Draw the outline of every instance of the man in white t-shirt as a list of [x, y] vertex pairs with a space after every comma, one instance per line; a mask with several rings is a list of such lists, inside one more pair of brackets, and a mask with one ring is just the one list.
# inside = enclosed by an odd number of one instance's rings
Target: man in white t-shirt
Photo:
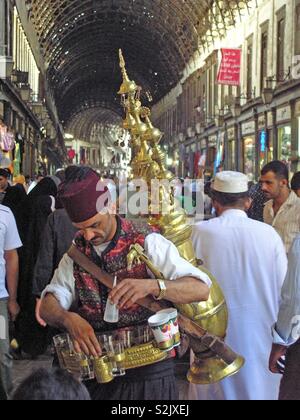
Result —
[[11, 374], [12, 360], [9, 351], [9, 343], [8, 320], [9, 315], [14, 322], [20, 310], [17, 301], [18, 276], [19, 268], [19, 264], [17, 251], [22, 245], [19, 235], [14, 217], [10, 209], [4, 206], [0, 205], [0, 379], [3, 387], [7, 395], [8, 395], [12, 387]]

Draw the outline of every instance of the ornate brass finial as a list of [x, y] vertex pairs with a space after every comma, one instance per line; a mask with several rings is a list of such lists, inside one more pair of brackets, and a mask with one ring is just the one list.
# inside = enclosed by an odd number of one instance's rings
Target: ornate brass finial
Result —
[[134, 93], [137, 91], [137, 87], [135, 82], [130, 80], [127, 73], [125, 60], [121, 49], [119, 49], [120, 68], [121, 68], [123, 78], [123, 82], [119, 92], [117, 92], [121, 95], [124, 95], [132, 93]]
[[126, 69], [126, 65], [124, 57], [121, 49], [119, 49], [120, 68], [121, 68], [124, 81], [129, 81], [129, 79]]

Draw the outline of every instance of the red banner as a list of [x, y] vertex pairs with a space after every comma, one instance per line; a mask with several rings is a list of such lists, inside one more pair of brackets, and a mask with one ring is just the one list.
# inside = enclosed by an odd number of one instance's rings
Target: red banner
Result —
[[240, 85], [241, 63], [242, 49], [221, 49], [222, 59], [219, 71], [217, 80], [218, 84], [237, 86], [241, 86]]

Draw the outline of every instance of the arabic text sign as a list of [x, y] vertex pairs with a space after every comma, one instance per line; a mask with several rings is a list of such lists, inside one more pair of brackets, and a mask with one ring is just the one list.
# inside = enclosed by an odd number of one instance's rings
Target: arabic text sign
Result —
[[238, 86], [240, 85], [241, 60], [241, 49], [221, 49], [222, 54], [222, 58], [221, 65], [219, 71], [217, 80], [218, 84]]

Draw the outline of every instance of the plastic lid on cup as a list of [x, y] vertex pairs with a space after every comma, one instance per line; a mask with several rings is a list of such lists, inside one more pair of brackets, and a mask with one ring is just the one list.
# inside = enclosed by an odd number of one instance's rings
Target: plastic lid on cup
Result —
[[169, 316], [169, 320], [171, 320], [177, 318], [178, 314], [178, 313], [177, 309], [172, 307], [173, 308], [167, 308], [162, 310], [157, 313], [158, 314], [167, 314]]
[[161, 314], [157, 313], [159, 314], [153, 315], [153, 316], [149, 318], [148, 322], [150, 326], [151, 327], [155, 327], [163, 325], [169, 322], [169, 315], [167, 314]]

